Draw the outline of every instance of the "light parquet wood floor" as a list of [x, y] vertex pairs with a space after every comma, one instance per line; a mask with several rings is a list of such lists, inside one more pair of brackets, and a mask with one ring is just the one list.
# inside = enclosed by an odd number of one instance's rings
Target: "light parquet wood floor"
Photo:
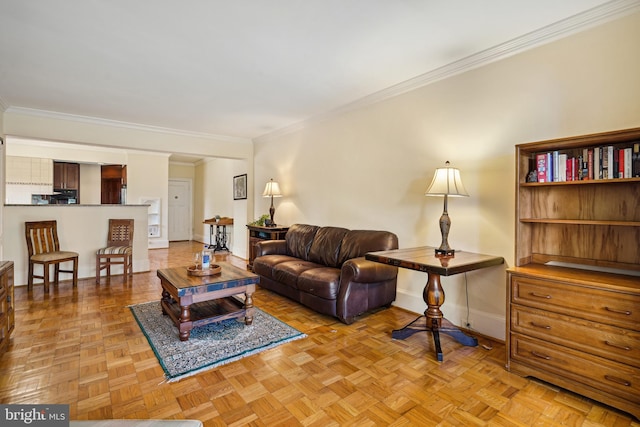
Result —
[[[0, 358], [0, 403], [70, 404], [71, 420], [128, 418], [199, 419], [207, 426], [451, 426], [640, 426], [632, 417], [555, 387], [511, 374], [504, 370], [504, 345], [481, 338], [482, 347], [464, 347], [443, 335], [444, 363], [435, 361], [430, 337], [420, 333], [405, 340], [392, 340], [389, 333], [413, 320], [416, 315], [394, 308], [366, 315], [350, 326], [315, 313], [287, 299], [261, 289], [255, 293], [254, 304], [309, 336], [171, 384], [164, 381], [161, 367], [127, 306], [160, 298], [160, 288], [155, 269], [189, 264], [191, 253], [203, 245], [195, 242], [176, 242], [167, 249], [150, 250], [151, 272], [137, 274], [125, 283], [120, 275], [96, 285], [91, 278], [80, 280], [77, 290], [65, 281], [45, 295], [40, 285], [29, 295], [25, 286], [16, 288], [16, 327], [7, 353]], [[246, 261], [230, 255], [223, 258], [243, 268]]]

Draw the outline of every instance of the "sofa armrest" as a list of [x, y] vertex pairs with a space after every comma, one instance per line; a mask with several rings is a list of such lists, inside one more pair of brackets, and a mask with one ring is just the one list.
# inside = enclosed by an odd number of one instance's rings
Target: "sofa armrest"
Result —
[[367, 283], [381, 282], [382, 281], [391, 280], [397, 277], [398, 268], [393, 266], [367, 260], [363, 257], [359, 257], [348, 260], [344, 263], [341, 270], [341, 282], [344, 283], [350, 282]]
[[390, 306], [395, 299], [398, 267], [388, 265], [367, 260], [363, 256], [345, 261], [341, 268], [340, 287], [336, 302], [336, 316], [346, 324], [352, 323], [359, 314], [383, 306]]
[[286, 255], [286, 240], [265, 240], [256, 243], [255, 246], [256, 253], [256, 257], [267, 255], [275, 255], [273, 254], [282, 255]]

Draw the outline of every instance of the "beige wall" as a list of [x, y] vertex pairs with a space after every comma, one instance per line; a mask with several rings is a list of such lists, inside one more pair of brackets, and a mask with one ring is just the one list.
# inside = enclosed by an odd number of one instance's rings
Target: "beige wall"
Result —
[[[514, 247], [514, 145], [524, 142], [640, 126], [640, 14], [635, 14], [529, 51], [354, 111], [346, 112], [316, 123], [306, 123], [302, 130], [255, 143], [255, 216], [268, 210], [268, 201], [259, 197], [258, 190], [271, 176], [280, 182], [284, 197], [277, 201], [276, 221], [282, 224], [305, 223], [394, 231], [402, 247], [440, 244], [438, 220], [443, 208], [442, 198], [423, 196], [435, 169], [448, 160], [459, 168], [470, 197], [450, 199], [449, 208], [452, 224], [449, 242], [456, 249], [504, 256], [507, 266], [513, 265]], [[448, 296], [443, 309], [445, 316], [456, 324], [466, 317], [465, 285], [469, 293], [470, 320], [475, 330], [504, 339], [506, 277], [503, 266], [442, 279]], [[422, 296], [426, 275], [401, 270], [396, 304], [419, 313], [426, 309]]]
[[[234, 255], [247, 259], [247, 231], [245, 226], [249, 221], [250, 216], [248, 212], [252, 210], [249, 206], [249, 200], [233, 200], [233, 177], [239, 175], [247, 173], [249, 178], [247, 162], [242, 160], [220, 159], [209, 159], [198, 164], [195, 169], [194, 210], [194, 239], [208, 244], [210, 240], [210, 226], [202, 222], [217, 215], [224, 217], [234, 217], [234, 226], [227, 226], [228, 240], [227, 245]], [[250, 184], [248, 178], [248, 192]]]

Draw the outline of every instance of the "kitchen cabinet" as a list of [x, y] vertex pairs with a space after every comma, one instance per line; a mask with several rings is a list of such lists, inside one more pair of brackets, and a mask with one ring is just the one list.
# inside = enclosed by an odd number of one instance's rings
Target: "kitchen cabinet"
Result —
[[53, 163], [52, 159], [23, 157], [19, 156], [6, 156], [6, 184], [18, 184], [22, 185], [26, 184], [37, 185], [52, 185], [53, 179]]
[[54, 162], [53, 179], [53, 184], [54, 190], [59, 190], [63, 189], [68, 190], [79, 190], [80, 176], [80, 169], [78, 163]]
[[101, 165], [101, 204], [126, 204], [126, 165]]

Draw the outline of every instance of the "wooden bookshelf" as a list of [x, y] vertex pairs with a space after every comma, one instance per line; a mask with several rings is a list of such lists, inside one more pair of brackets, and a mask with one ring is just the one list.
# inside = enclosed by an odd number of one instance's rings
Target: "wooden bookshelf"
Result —
[[640, 141], [639, 128], [516, 145], [516, 219], [515, 266], [508, 270], [507, 321], [507, 369], [518, 374], [535, 377], [568, 389], [640, 417], [640, 284], [640, 178], [581, 179], [563, 182], [529, 182], [538, 154], [558, 152], [571, 157], [597, 147], [613, 146], [619, 149], [632, 147]]

